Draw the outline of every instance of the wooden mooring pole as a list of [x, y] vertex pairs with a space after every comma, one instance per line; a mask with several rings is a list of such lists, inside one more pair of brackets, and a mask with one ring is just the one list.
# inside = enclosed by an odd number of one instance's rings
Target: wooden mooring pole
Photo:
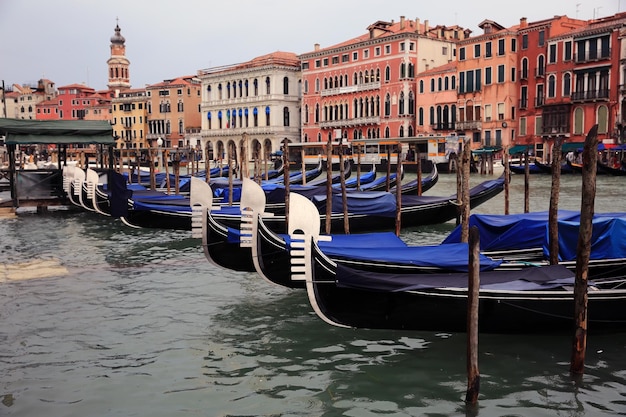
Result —
[[461, 193], [461, 242], [468, 242], [469, 227], [470, 207], [469, 185], [470, 181], [471, 148], [469, 140], [465, 140], [463, 149], [461, 166], [462, 170]]
[[594, 125], [587, 135], [584, 146], [583, 155], [582, 180], [582, 192], [579, 234], [577, 244], [577, 255], [574, 294], [574, 311], [575, 327], [572, 350], [570, 370], [573, 375], [582, 375], [584, 371], [585, 354], [587, 341], [588, 267], [590, 257], [592, 232], [593, 228], [592, 222], [594, 214], [594, 206], [596, 190], [597, 150], [598, 142], [597, 133], [598, 125]]
[[530, 192], [529, 185], [530, 176], [529, 167], [529, 153], [527, 148], [524, 154], [525, 161], [524, 162], [525, 166], [524, 171], [524, 213], [529, 213], [529, 196]]
[[340, 183], [342, 199], [343, 221], [343, 226], [345, 235], [350, 233], [349, 228], [348, 205], [347, 198], [347, 191], [346, 186], [344, 168], [344, 161], [343, 154], [344, 150], [342, 140], [343, 142], [343, 136], [339, 136], [339, 167]]
[[396, 236], [400, 236], [401, 230], [402, 197], [401, 186], [402, 160], [401, 156], [402, 152], [402, 144], [398, 142], [397, 147], [396, 180], [396, 213], [395, 232]]
[[326, 161], [327, 176], [326, 187], [326, 205], [325, 228], [325, 233], [330, 235], [331, 231], [332, 202], [332, 140], [330, 136], [329, 136], [327, 144]]
[[[284, 172], [283, 170], [284, 177], [285, 205], [285, 233], [288, 233], [289, 217], [289, 209], [290, 177], [290, 171], [289, 167], [290, 165], [289, 146], [288, 148], [289, 141], [286, 137], [283, 140], [283, 160]], [[304, 160], [302, 163], [304, 164]]]
[[558, 264], [559, 249], [558, 230], [558, 212], [560, 185], [561, 169], [561, 155], [562, 139], [559, 137], [555, 137], [552, 152], [552, 181], [549, 210], [549, 221], [548, 225], [549, 231], [549, 256], [550, 264], [554, 265]]
[[468, 381], [465, 402], [469, 405], [476, 405], [478, 399], [480, 384], [480, 376], [478, 362], [478, 318], [479, 312], [480, 260], [479, 256], [480, 248], [479, 229], [475, 226], [469, 230], [469, 251], [468, 274], [468, 292], [467, 315], [467, 371]]
[[504, 214], [507, 215], [509, 214], [510, 198], [510, 168], [508, 158], [508, 154], [509, 150], [507, 146], [504, 151], [502, 161], [504, 168]]

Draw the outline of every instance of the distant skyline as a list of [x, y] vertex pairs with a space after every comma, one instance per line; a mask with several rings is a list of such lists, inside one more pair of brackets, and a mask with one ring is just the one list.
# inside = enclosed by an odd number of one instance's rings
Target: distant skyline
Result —
[[379, 20], [398, 21], [402, 15], [407, 19], [429, 20], [430, 25], [458, 25], [471, 30], [475, 36], [481, 32], [477, 25], [486, 18], [507, 27], [516, 25], [523, 16], [530, 22], [560, 15], [586, 20], [612, 15], [625, 10], [626, 1], [614, 0], [528, 0], [521, 2], [449, 0], [440, 4], [400, 0], [383, 2], [371, 0], [319, 0], [311, 4], [294, 0], [240, 0], [235, 7], [226, 2], [212, 2], [204, 0], [184, 0], [176, 2], [165, 0], [0, 0], [0, 79], [8, 86], [15, 84], [35, 84], [41, 78], [51, 79], [58, 87], [80, 82], [98, 90], [107, 89], [107, 60], [110, 56], [110, 39], [118, 22], [126, 42], [126, 55], [130, 62], [130, 78], [133, 89], [183, 75], [195, 75], [198, 70], [248, 61], [258, 56], [278, 51], [300, 54], [312, 51], [317, 42], [324, 48], [364, 34], [368, 25]]

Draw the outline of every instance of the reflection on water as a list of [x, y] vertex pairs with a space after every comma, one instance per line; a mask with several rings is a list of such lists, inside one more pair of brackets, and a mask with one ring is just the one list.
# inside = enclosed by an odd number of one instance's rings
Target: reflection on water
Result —
[[[67, 274], [0, 284], [0, 415], [25, 416], [145, 415], [156, 416], [195, 415], [241, 416], [272, 415], [304, 416], [419, 415], [442, 416], [468, 414], [463, 403], [466, 386], [464, 334], [341, 329], [328, 326], [312, 313], [304, 292], [271, 286], [252, 274], [221, 270], [207, 263], [198, 244], [187, 232], [131, 229], [117, 222], [87, 213], [52, 213], [45, 215], [26, 215], [0, 221], [0, 262], [3, 266], [36, 259], [57, 259]], [[590, 336], [585, 374], [578, 384], [569, 375], [570, 338], [566, 336], [480, 335], [481, 391], [478, 416], [569, 416], [626, 414], [626, 333]], [[402, 236], [413, 243], [439, 243], [455, 224], [451, 223], [405, 231]], [[622, 185], [609, 178], [599, 180], [597, 212], [612, 210]], [[532, 208], [548, 210], [549, 180], [533, 180]], [[445, 195], [454, 193], [454, 181], [445, 176], [430, 194]], [[484, 212], [500, 212], [503, 196], [479, 208]], [[562, 208], [575, 208], [577, 198], [561, 196]], [[562, 178], [565, 187], [579, 187], [577, 180]], [[515, 176], [512, 185], [524, 189]]]

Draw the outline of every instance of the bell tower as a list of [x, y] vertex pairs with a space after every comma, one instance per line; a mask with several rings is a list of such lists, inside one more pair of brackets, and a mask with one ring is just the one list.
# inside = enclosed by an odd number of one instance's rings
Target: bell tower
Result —
[[107, 60], [108, 68], [108, 85], [109, 90], [122, 90], [131, 88], [130, 82], [129, 69], [130, 62], [125, 55], [125, 38], [120, 34], [121, 30], [118, 24], [116, 22], [115, 33], [111, 38], [111, 43], [110, 47], [111, 51], [111, 57]]

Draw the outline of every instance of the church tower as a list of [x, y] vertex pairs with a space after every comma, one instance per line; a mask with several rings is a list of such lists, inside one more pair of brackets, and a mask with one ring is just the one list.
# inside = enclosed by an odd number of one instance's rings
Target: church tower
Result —
[[121, 30], [118, 24], [116, 24], [115, 33], [111, 38], [111, 43], [110, 47], [111, 51], [111, 57], [107, 60], [108, 68], [108, 85], [109, 90], [124, 90], [130, 88], [129, 65], [131, 64], [125, 55], [125, 38], [120, 34]]

